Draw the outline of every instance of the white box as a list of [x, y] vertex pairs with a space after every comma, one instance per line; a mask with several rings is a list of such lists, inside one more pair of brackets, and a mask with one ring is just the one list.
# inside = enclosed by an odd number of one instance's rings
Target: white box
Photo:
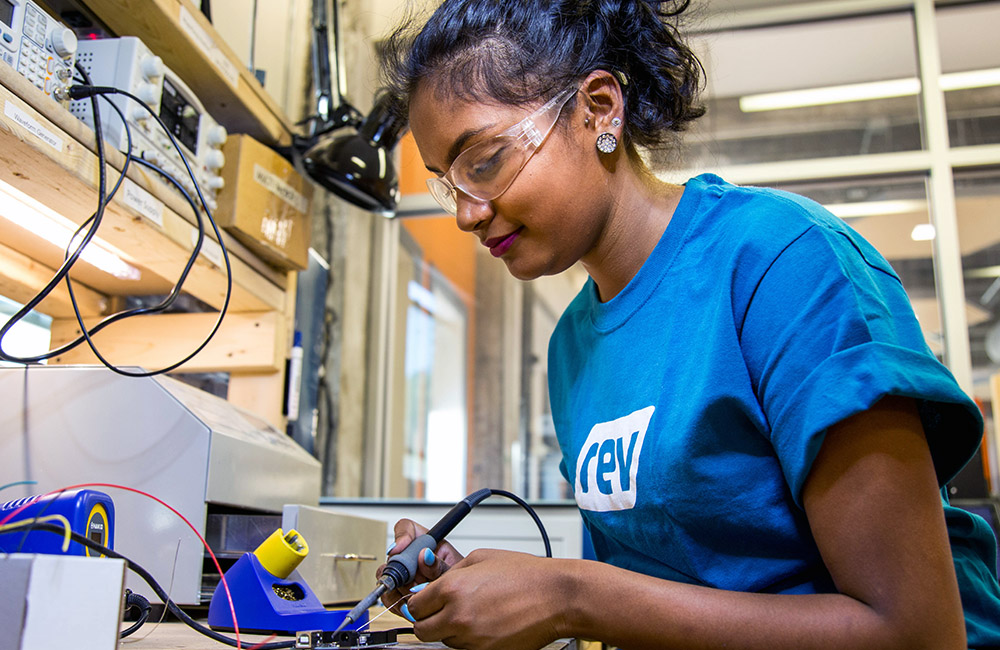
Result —
[[122, 611], [126, 562], [119, 559], [33, 554], [11, 554], [0, 556], [0, 584], [4, 585], [4, 594], [0, 601], [0, 650], [49, 650], [62, 647], [77, 650], [113, 650], [117, 648]]

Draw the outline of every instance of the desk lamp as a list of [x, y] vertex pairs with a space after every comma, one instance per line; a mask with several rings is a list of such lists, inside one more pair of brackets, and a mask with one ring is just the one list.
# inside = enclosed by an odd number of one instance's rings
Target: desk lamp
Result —
[[399, 197], [398, 180], [391, 153], [405, 129], [405, 122], [392, 109], [392, 97], [385, 93], [377, 97], [373, 108], [366, 118], [343, 98], [341, 60], [338, 0], [333, 0], [333, 14], [337, 67], [337, 106], [331, 111], [333, 100], [327, 18], [327, 0], [313, 0], [313, 77], [317, 100], [317, 115], [310, 119], [312, 123], [310, 136], [296, 136], [293, 145], [294, 154], [309, 177], [341, 198], [361, 208], [390, 218], [394, 216]]

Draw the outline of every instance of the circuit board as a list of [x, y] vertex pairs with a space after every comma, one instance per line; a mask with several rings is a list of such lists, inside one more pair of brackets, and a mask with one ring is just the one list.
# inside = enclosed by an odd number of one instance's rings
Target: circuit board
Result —
[[[381, 648], [390, 648], [394, 650], [436, 650], [448, 647], [440, 643], [423, 643], [413, 638], [411, 628], [399, 628], [381, 631], [365, 631], [361, 632], [348, 630], [338, 632], [308, 631], [296, 633], [296, 649], [307, 650], [369, 650]], [[399, 634], [408, 635], [411, 639], [401, 643], [397, 639]]]

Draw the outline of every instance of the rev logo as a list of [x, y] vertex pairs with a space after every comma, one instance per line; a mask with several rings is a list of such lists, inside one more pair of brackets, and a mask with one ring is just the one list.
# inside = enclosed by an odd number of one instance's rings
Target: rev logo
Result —
[[632, 509], [636, 502], [636, 478], [643, 441], [655, 407], [650, 406], [613, 421], [596, 424], [591, 430], [579, 454], [576, 465], [575, 497], [580, 509], [596, 511], [610, 511]]

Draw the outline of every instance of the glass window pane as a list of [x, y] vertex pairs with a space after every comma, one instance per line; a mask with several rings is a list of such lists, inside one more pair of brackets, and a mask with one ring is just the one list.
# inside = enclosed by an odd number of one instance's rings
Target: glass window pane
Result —
[[516, 461], [524, 469], [521, 477], [515, 477], [515, 488], [530, 499], [555, 500], [572, 498], [572, 488], [558, 469], [562, 456], [557, 441], [548, 396], [547, 353], [549, 340], [559, 318], [586, 281], [587, 275], [583, 267], [578, 265], [557, 276], [543, 277], [525, 284], [522, 316], [523, 328], [523, 372], [521, 406], [524, 424]]
[[882, 253], [899, 276], [908, 295], [929, 347], [939, 359], [943, 358], [943, 334], [935, 280], [933, 254], [934, 229], [930, 222], [925, 178], [921, 176], [841, 181], [822, 181], [784, 185], [780, 187], [818, 201], [844, 220]]
[[[395, 401], [387, 406], [388, 435], [385, 458], [386, 498], [412, 497], [437, 501], [454, 501], [465, 497], [468, 428], [470, 413], [467, 396], [470, 367], [468, 363], [469, 317], [472, 294], [468, 290], [475, 250], [471, 249], [466, 254], [449, 247], [455, 239], [468, 244], [454, 225], [454, 221], [449, 218], [414, 221], [400, 229], [400, 251], [396, 287], [396, 358], [390, 361], [389, 380]], [[450, 228], [451, 236], [443, 239], [436, 236], [443, 225]]]
[[394, 359], [389, 362], [389, 402], [386, 406], [387, 429], [380, 469], [386, 498], [415, 498], [438, 502], [459, 501], [474, 487], [488, 486], [512, 490], [532, 499], [564, 499], [571, 495], [558, 469], [561, 458], [555, 438], [547, 395], [547, 345], [557, 320], [584, 282], [587, 274], [579, 266], [559, 275], [528, 282], [515, 281], [502, 262], [491, 257], [474, 236], [459, 231], [452, 217], [433, 217], [402, 221], [396, 282]]
[[936, 13], [940, 41], [942, 72], [942, 85], [944, 89], [951, 146], [963, 146], [1000, 143], [1000, 47], [997, 40], [997, 27], [1000, 23], [1000, 2], [981, 2], [969, 5], [942, 7]]
[[918, 150], [921, 146], [916, 55], [912, 16], [908, 13], [893, 14], [729, 31], [699, 36], [692, 44], [706, 68], [706, 116], [696, 123], [687, 137], [687, 167], [702, 169], [747, 163]]
[[[962, 261], [973, 372], [973, 394], [985, 407], [984, 412], [995, 414], [991, 381], [1000, 381], [1000, 287], [1000, 169], [986, 170], [959, 170], [955, 172], [956, 200]], [[990, 429], [995, 431], [995, 416], [988, 424]]]

